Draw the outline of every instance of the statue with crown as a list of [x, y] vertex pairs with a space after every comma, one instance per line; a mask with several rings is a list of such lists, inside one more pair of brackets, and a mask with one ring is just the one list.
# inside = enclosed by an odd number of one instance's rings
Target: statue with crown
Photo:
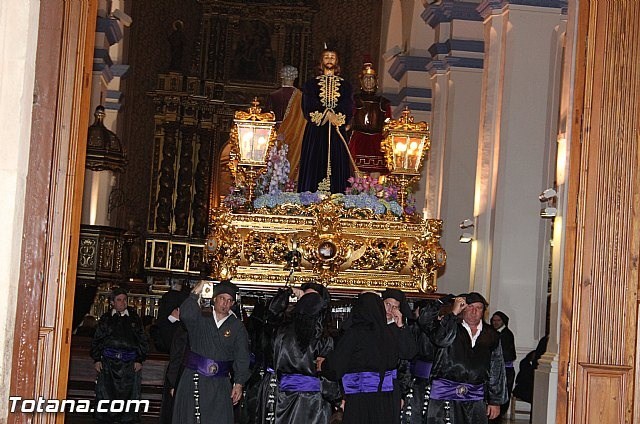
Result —
[[[236, 283], [262, 290], [288, 284], [319, 281], [336, 291], [345, 293], [393, 287], [416, 293], [431, 293], [437, 290], [437, 271], [446, 263], [446, 254], [439, 243], [443, 221], [426, 218], [416, 212], [414, 188], [420, 178], [422, 165], [430, 146], [429, 128], [426, 122], [415, 122], [408, 107], [397, 120], [392, 119], [390, 102], [377, 94], [377, 75], [371, 60], [365, 60], [360, 76], [361, 89], [355, 96], [348, 81], [340, 77], [339, 53], [326, 45], [320, 56], [317, 76], [307, 81], [302, 88], [302, 99], [297, 104], [306, 123], [300, 126], [297, 134], [277, 135], [275, 113], [262, 110], [256, 98], [248, 111], [237, 111], [230, 133], [231, 153], [229, 165], [236, 184], [232, 193], [225, 198], [221, 207], [212, 210], [206, 252], [213, 276], [222, 279], [232, 278]], [[287, 159], [289, 139], [298, 138], [302, 139], [297, 182], [290, 180], [291, 165]]]

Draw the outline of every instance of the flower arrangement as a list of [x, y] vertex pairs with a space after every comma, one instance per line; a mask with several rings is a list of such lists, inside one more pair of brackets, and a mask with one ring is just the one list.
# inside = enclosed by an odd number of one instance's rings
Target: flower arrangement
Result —
[[411, 195], [413, 201], [411, 209], [407, 206], [403, 212], [401, 205], [397, 202], [398, 198], [399, 187], [388, 182], [384, 184], [379, 183], [378, 179], [368, 176], [352, 177], [347, 180], [351, 185], [346, 190], [344, 198], [342, 202], [345, 208], [369, 208], [377, 214], [391, 213], [395, 216], [400, 216], [404, 214], [411, 214], [415, 213], [415, 196]]
[[405, 205], [404, 213], [408, 215], [412, 215], [416, 213], [417, 210], [416, 205], [416, 198], [414, 193], [408, 193], [408, 194], [406, 198], [406, 207]]
[[230, 209], [234, 210], [241, 207], [246, 204], [247, 198], [242, 190], [235, 187], [231, 187], [230, 192], [222, 201], [223, 205]]
[[268, 193], [261, 195], [254, 200], [254, 207], [257, 209], [264, 208], [268, 208], [270, 209], [280, 205], [290, 204], [307, 206], [313, 204], [321, 202], [322, 198], [319, 192], [307, 192], [299, 193], [286, 191], [282, 192]]
[[347, 181], [351, 184], [346, 190], [345, 193], [347, 195], [353, 195], [366, 194], [376, 196], [383, 190], [383, 185], [378, 182], [378, 179], [373, 178], [367, 175], [367, 176], [350, 177]]
[[286, 143], [273, 145], [268, 154], [267, 165], [265, 173], [260, 177], [257, 186], [257, 194], [275, 194], [286, 190], [290, 184], [289, 178], [290, 168], [290, 164], [287, 158], [288, 146]]
[[[259, 181], [257, 191], [258, 195], [253, 204], [256, 209], [266, 208], [272, 209], [282, 205], [296, 205], [307, 206], [319, 203], [325, 198], [318, 192], [307, 192], [299, 193], [295, 192], [296, 183], [288, 179], [290, 166], [286, 156], [288, 149], [286, 144], [274, 146], [269, 153], [267, 169]], [[414, 214], [416, 210], [415, 205], [415, 196], [410, 192], [407, 197], [407, 204], [404, 210], [398, 202], [398, 187], [389, 183], [381, 184], [378, 179], [367, 176], [348, 178], [349, 185], [344, 194], [335, 194], [331, 196], [331, 201], [342, 206], [346, 209], [368, 209], [379, 215], [390, 214], [397, 217], [407, 214]], [[247, 197], [240, 191], [235, 189], [222, 201], [226, 206], [234, 209], [244, 205]]]

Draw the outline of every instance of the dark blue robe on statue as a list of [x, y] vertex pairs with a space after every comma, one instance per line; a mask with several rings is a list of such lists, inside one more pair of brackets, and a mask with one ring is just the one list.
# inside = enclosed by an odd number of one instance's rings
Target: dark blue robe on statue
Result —
[[[307, 81], [303, 88], [302, 107], [304, 115], [308, 122], [306, 126], [302, 143], [298, 188], [299, 192], [309, 191], [314, 192], [318, 189], [318, 185], [327, 175], [327, 161], [329, 154], [329, 144], [331, 166], [330, 189], [331, 193], [344, 193], [347, 186], [347, 179], [351, 176], [349, 152], [342, 139], [347, 140], [345, 126], [350, 120], [353, 109], [352, 89], [350, 84], [340, 77], [329, 75], [320, 75], [314, 79]], [[327, 111], [332, 111], [341, 119], [340, 131], [329, 122], [321, 124]]]

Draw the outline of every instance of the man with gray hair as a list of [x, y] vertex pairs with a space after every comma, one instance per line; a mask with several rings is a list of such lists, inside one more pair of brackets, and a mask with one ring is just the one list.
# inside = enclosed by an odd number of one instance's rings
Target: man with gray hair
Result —
[[[187, 329], [189, 336], [189, 350], [185, 354], [183, 363], [185, 367], [177, 387], [172, 422], [184, 424], [198, 424], [203, 423], [230, 424], [234, 423], [233, 406], [239, 402], [243, 391], [243, 386], [249, 377], [249, 357], [248, 334], [242, 322], [231, 310], [238, 292], [238, 287], [229, 281], [222, 281], [213, 288], [213, 316], [203, 316], [198, 300], [207, 281], [203, 280], [193, 288], [191, 295], [180, 306], [180, 319]], [[233, 371], [233, 385], [230, 379]]]

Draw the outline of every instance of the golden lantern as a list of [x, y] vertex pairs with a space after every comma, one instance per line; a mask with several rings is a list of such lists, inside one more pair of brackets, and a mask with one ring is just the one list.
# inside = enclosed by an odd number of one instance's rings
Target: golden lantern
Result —
[[404, 210], [406, 203], [407, 190], [410, 185], [419, 180], [424, 157], [430, 146], [430, 136], [429, 127], [426, 122], [415, 123], [408, 107], [406, 107], [400, 118], [389, 122], [384, 126], [384, 132], [385, 138], [381, 144], [389, 170], [391, 174], [388, 178], [394, 183], [399, 185], [399, 203]]
[[232, 160], [233, 164], [232, 168], [238, 186], [247, 186], [249, 209], [253, 208], [254, 192], [257, 180], [261, 173], [266, 170], [268, 152], [275, 142], [277, 135], [275, 129], [275, 115], [271, 112], [262, 112], [258, 101], [255, 97], [248, 111], [235, 111], [234, 124], [230, 132], [230, 141], [232, 145]]

